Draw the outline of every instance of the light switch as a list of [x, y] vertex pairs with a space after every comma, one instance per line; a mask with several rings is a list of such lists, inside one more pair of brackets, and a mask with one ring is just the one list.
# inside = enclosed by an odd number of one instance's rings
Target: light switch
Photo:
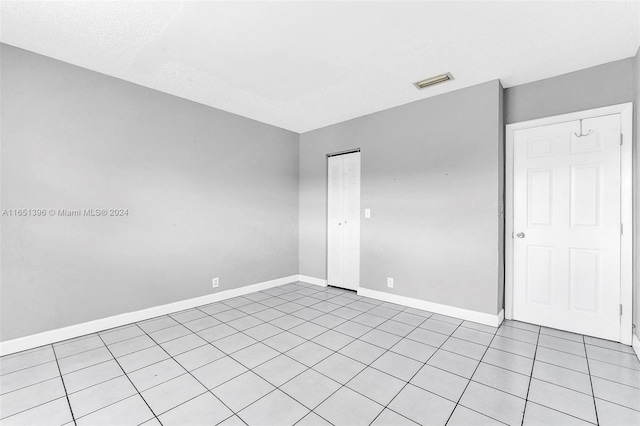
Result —
[[371, 218], [371, 210], [369, 209], [365, 209], [364, 214], [366, 219], [367, 218]]

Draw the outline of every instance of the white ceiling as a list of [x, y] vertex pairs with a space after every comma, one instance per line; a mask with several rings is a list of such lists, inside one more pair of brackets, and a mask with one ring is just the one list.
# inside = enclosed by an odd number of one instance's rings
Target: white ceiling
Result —
[[[1, 1], [0, 38], [2, 42], [201, 103], [300, 133], [427, 97], [498, 78], [508, 87], [635, 55], [640, 43], [640, 1], [567, 2], [563, 1], [535, 2], [432, 1], [414, 2], [273, 2], [7, 1]], [[412, 86], [413, 81], [450, 71], [456, 80], [421, 91]]]

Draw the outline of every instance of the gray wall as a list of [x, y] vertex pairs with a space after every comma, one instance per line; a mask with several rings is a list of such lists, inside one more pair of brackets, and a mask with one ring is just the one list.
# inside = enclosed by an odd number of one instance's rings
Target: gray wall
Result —
[[[326, 278], [326, 153], [357, 147], [362, 148], [362, 208], [372, 208], [372, 219], [362, 219], [361, 282], [363, 287], [494, 314], [503, 307], [503, 221], [499, 213], [504, 201], [504, 124], [635, 100], [640, 101], [640, 57], [631, 58], [503, 90], [495, 81], [369, 115], [300, 135], [296, 134], [8, 46], [0, 44], [2, 128], [1, 208], [129, 208], [129, 216], [122, 218], [1, 218], [0, 339], [4, 340], [211, 293], [211, 278], [219, 275], [224, 290], [297, 273]], [[635, 264], [635, 323], [640, 325], [639, 263]], [[395, 289], [386, 288], [386, 276], [395, 277]], [[636, 108], [636, 130], [640, 125], [640, 108]], [[636, 241], [640, 240], [640, 227], [636, 216]], [[636, 133], [636, 165], [640, 164]]]
[[[300, 254], [299, 273], [326, 279], [326, 154], [352, 148], [361, 148], [361, 208], [371, 208], [372, 219], [361, 219], [361, 287], [377, 290], [492, 314], [496, 314], [502, 307], [501, 289], [502, 269], [500, 250], [501, 243], [499, 210], [503, 175], [500, 167], [503, 146], [500, 108], [501, 86], [497, 80], [423, 100], [306, 133], [300, 135]], [[395, 278], [394, 289], [386, 288], [386, 276]]]
[[298, 273], [298, 135], [287, 131], [5, 45], [0, 45], [1, 60], [2, 154], [2, 209], [29, 208], [129, 208], [129, 216], [120, 218], [60, 217], [26, 218], [2, 217], [1, 340], [5, 340], [118, 314], [210, 294], [212, 276], [220, 277], [220, 291]]
[[634, 58], [628, 58], [574, 72], [505, 89], [505, 123], [507, 124], [567, 113], [634, 101], [634, 83], [633, 78]]

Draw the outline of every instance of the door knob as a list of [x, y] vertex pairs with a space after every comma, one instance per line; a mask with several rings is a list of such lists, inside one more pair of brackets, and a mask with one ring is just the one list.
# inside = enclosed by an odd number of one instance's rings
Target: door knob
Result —
[[339, 227], [342, 223], [338, 223]]
[[522, 232], [520, 232], [515, 235], [519, 238], [524, 238], [525, 236], [526, 235]]

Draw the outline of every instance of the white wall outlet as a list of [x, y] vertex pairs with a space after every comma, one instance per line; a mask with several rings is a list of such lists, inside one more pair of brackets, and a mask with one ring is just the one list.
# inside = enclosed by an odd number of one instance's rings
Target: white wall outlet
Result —
[[219, 287], [219, 279], [220, 278], [216, 277], [212, 279], [212, 287], [215, 288]]
[[394, 287], [394, 279], [389, 277], [387, 279], [387, 287], [392, 288]]
[[366, 209], [365, 208], [364, 213], [365, 218], [371, 218], [371, 211], [370, 209]]

